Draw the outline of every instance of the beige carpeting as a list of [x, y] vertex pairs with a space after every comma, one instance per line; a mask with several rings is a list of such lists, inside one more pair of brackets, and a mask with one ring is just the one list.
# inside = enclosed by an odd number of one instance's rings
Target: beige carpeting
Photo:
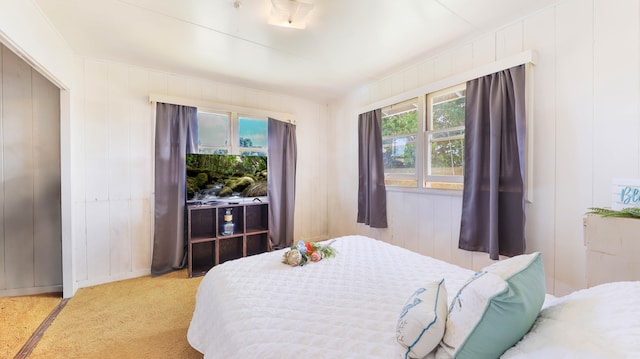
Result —
[[11, 297], [0, 298], [0, 358], [13, 358], [19, 351], [42, 322], [49, 314], [61, 301], [61, 293], [52, 293], [39, 295]]
[[156, 278], [144, 277], [80, 289], [68, 302], [46, 332], [31, 354], [31, 358], [202, 358], [201, 354], [189, 346], [186, 336], [195, 303], [195, 294], [201, 278], [188, 278], [186, 271], [182, 270]]

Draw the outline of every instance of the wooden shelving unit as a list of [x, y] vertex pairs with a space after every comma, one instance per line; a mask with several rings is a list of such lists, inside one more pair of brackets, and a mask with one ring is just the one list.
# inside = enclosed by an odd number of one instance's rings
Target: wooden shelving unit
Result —
[[[269, 207], [267, 202], [251, 202], [247, 203], [210, 205], [187, 205], [188, 214], [187, 223], [188, 251], [188, 272], [190, 277], [203, 275], [214, 266], [223, 262], [265, 252], [270, 250], [268, 217]], [[235, 228], [233, 234], [223, 235], [224, 216], [227, 209], [231, 209]]]

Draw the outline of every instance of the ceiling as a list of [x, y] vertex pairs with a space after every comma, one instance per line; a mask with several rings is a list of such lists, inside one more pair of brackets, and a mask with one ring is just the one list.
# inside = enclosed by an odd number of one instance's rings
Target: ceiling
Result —
[[539, 9], [549, 6], [559, 0], [300, 0], [315, 3], [304, 30], [268, 25], [272, 0], [241, 0], [237, 9], [233, 0], [35, 0], [54, 26], [78, 55], [110, 60], [200, 78], [229, 82], [258, 89], [282, 92], [319, 100], [331, 100], [366, 82], [374, 80], [423, 56], [433, 53], [450, 43], [469, 39], [509, 23]]

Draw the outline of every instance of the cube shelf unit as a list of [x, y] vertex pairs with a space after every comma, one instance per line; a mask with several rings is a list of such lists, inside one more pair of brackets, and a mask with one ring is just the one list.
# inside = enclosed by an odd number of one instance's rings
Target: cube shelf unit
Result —
[[[235, 259], [270, 251], [268, 216], [269, 212], [268, 202], [246, 202], [248, 203], [205, 205], [187, 205], [188, 266], [189, 277], [199, 276], [203, 275], [214, 266], [229, 260]], [[223, 235], [222, 230], [226, 209], [231, 209], [235, 226], [234, 233], [230, 235]]]

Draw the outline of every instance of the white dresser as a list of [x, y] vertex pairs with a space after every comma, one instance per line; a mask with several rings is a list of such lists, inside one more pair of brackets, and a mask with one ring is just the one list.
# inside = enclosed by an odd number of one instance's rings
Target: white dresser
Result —
[[618, 218], [606, 218], [596, 215], [587, 215], [584, 219], [584, 240], [587, 251], [587, 286], [591, 287], [603, 283], [617, 281], [640, 280], [640, 219]]

